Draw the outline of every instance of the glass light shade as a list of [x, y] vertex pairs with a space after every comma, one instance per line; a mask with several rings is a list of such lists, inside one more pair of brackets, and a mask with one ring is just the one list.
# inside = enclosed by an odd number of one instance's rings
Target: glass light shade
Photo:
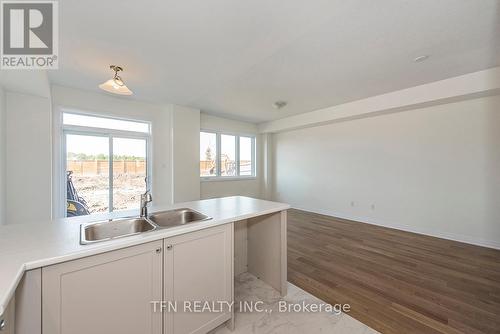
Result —
[[111, 79], [104, 82], [105, 83], [99, 85], [99, 88], [103, 90], [114, 94], [123, 95], [131, 95], [134, 93], [119, 79]]

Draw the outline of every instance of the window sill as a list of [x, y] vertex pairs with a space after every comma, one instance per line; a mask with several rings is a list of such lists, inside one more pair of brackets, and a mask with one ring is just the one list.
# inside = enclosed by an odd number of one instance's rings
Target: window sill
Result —
[[200, 182], [211, 182], [230, 181], [242, 181], [255, 180], [258, 178], [255, 176], [236, 176], [234, 177], [200, 177]]

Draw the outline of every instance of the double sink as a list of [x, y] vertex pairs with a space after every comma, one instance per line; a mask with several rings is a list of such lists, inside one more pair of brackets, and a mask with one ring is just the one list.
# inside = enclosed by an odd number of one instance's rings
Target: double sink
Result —
[[133, 235], [161, 228], [168, 228], [211, 219], [212, 218], [188, 208], [181, 208], [179, 209], [157, 212], [145, 217], [124, 218], [86, 224], [81, 224], [80, 237], [80, 244], [89, 244]]

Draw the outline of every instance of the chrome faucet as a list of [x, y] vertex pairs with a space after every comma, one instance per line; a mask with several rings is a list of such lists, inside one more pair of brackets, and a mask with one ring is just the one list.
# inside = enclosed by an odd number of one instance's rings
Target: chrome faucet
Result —
[[145, 218], [147, 218], [148, 214], [148, 209], [147, 207], [150, 202], [152, 202], [152, 196], [149, 189], [147, 187], [147, 178], [145, 178], [146, 185], [147, 191], [146, 189], [145, 193], [141, 194], [140, 199], [140, 217]]

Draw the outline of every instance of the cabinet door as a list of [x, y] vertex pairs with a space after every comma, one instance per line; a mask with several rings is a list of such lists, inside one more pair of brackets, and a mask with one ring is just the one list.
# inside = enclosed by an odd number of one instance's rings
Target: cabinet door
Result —
[[153, 312], [152, 301], [160, 301], [162, 296], [162, 264], [163, 260], [162, 240], [84, 258], [42, 268], [42, 334], [109, 334], [113, 333], [128, 334], [162, 334], [162, 318], [160, 313]]
[[[226, 307], [219, 312], [204, 312], [196, 313], [184, 308], [184, 302], [189, 302], [195, 311], [194, 302], [217, 302], [222, 301], [233, 302], [233, 247], [232, 243], [233, 231], [233, 224], [224, 225], [178, 236], [164, 240], [165, 249], [164, 277], [165, 283], [165, 301], [177, 307], [177, 311], [173, 312], [167, 308], [165, 312], [165, 334], [205, 333], [230, 319], [232, 315], [230, 309]], [[217, 303], [215, 311], [219, 311]]]

